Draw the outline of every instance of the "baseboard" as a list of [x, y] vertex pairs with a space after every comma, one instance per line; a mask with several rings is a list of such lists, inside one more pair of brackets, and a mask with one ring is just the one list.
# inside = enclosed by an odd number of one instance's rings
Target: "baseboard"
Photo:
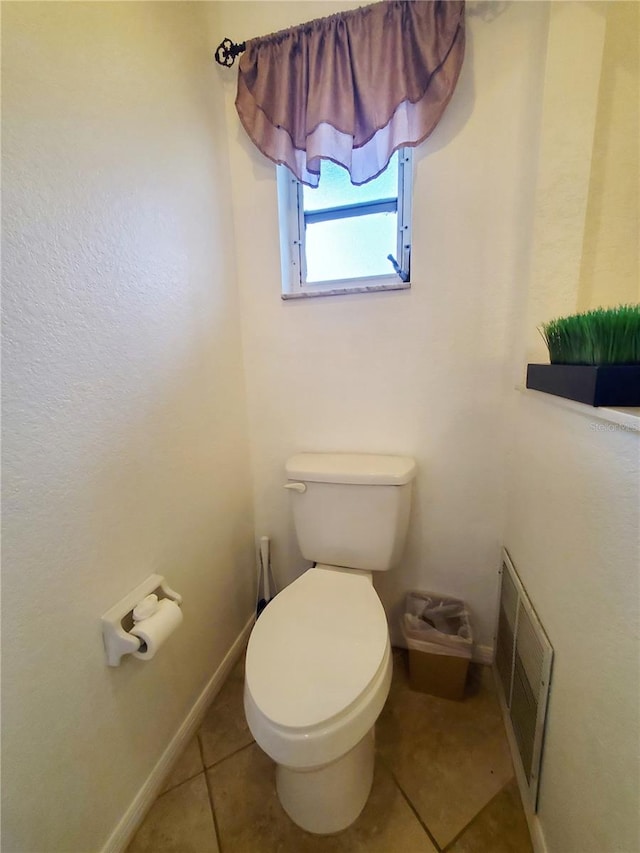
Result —
[[155, 800], [172, 766], [198, 728], [210, 704], [221, 688], [227, 676], [242, 653], [256, 617], [252, 615], [236, 639], [182, 723], [128, 809], [102, 849], [101, 853], [119, 853], [125, 849]]
[[530, 820], [528, 820], [534, 853], [549, 853], [544, 836], [540, 820], [535, 813]]
[[528, 784], [521, 766], [518, 748], [511, 722], [501, 682], [494, 666], [493, 675], [511, 755], [516, 778], [532, 842], [534, 853], [548, 853], [548, 848], [545, 839], [540, 820], [536, 812], [534, 812], [529, 800]]

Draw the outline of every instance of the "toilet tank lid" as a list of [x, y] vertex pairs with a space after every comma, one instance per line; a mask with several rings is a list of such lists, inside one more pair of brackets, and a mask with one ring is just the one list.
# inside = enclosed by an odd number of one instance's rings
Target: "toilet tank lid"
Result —
[[416, 464], [413, 458], [404, 456], [342, 453], [301, 453], [288, 458], [286, 465], [287, 478], [304, 481], [347, 484], [384, 485], [403, 485], [412, 480], [416, 472]]

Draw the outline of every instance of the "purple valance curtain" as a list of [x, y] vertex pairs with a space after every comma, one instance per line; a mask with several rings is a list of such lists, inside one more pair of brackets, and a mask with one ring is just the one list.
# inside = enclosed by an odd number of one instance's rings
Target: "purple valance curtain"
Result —
[[347, 168], [353, 184], [363, 184], [383, 171], [396, 148], [418, 145], [433, 131], [453, 94], [464, 56], [464, 0], [390, 0], [317, 20], [261, 38], [249, 40], [240, 61], [236, 105], [240, 120], [254, 143], [272, 162], [285, 164], [299, 180], [311, 186], [318, 186], [321, 158], [327, 158]]

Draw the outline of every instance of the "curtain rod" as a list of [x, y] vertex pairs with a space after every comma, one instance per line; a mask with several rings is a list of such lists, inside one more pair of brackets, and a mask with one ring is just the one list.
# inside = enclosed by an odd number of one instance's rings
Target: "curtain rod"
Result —
[[229, 67], [233, 66], [235, 60], [246, 48], [246, 42], [234, 43], [229, 38], [225, 38], [215, 50], [215, 61], [222, 66]]
[[[225, 67], [231, 67], [234, 63], [236, 57], [246, 50], [246, 42], [238, 43], [234, 43], [230, 38], [225, 38], [216, 49], [214, 56], [217, 63]], [[315, 19], [311, 21], [282, 30], [271, 35], [278, 35], [287, 33], [333, 19], [343, 18], [362, 13], [362, 11], [379, 4], [375, 2], [369, 5], [339, 12], [329, 16]]]

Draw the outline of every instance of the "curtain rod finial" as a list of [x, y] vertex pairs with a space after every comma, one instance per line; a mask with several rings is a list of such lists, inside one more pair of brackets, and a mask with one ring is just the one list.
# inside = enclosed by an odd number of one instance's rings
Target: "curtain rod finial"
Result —
[[229, 38], [225, 38], [218, 46], [215, 51], [214, 58], [217, 63], [225, 67], [230, 67], [234, 64], [235, 58], [243, 52], [246, 46], [245, 42], [237, 44], [232, 42]]

